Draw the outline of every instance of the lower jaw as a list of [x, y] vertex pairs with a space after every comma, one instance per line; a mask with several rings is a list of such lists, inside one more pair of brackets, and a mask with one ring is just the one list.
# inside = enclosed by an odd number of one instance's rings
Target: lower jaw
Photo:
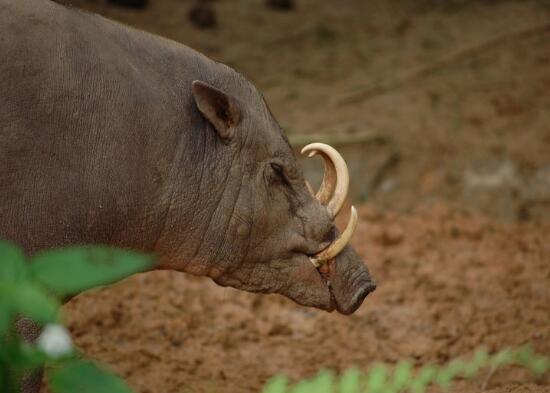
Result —
[[347, 315], [351, 314], [357, 310], [367, 294], [373, 291], [377, 287], [373, 282], [371, 286], [358, 289], [350, 301], [349, 307], [342, 306], [337, 300], [331, 286], [330, 276], [335, 259], [332, 259], [319, 267], [317, 270], [319, 274], [325, 282], [330, 296], [330, 303], [324, 309], [329, 312], [335, 311], [335, 310], [342, 314]]
[[330, 270], [330, 264], [332, 264], [334, 260], [332, 260], [317, 268], [317, 271], [321, 277], [325, 281], [330, 297], [330, 303], [324, 309], [329, 312], [331, 312], [338, 309], [338, 304], [335, 296], [332, 290], [331, 285], [329, 278]]
[[330, 296], [330, 304], [328, 309], [326, 310], [330, 312], [331, 312], [338, 309], [338, 304], [335, 296], [331, 288], [330, 283], [331, 282], [327, 282], [329, 292]]

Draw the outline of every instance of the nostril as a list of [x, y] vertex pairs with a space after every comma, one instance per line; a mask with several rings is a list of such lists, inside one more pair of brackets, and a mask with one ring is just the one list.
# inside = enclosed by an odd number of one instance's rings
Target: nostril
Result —
[[353, 297], [351, 301], [350, 309], [353, 312], [358, 309], [366, 297], [372, 292], [376, 289], [376, 284], [372, 283], [358, 290], [356, 294]]

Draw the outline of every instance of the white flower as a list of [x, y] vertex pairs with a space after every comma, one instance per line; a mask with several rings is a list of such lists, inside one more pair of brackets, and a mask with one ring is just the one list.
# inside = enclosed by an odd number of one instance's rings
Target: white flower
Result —
[[55, 359], [69, 355], [73, 352], [72, 340], [68, 331], [64, 326], [56, 324], [49, 324], [51, 325], [46, 325], [36, 342], [38, 348], [50, 357]]

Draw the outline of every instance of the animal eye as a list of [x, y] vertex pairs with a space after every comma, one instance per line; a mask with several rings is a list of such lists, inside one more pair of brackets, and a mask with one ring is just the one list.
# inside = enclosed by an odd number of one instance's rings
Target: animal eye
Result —
[[284, 173], [283, 169], [280, 165], [275, 163], [270, 163], [271, 167], [278, 176], [284, 177]]
[[284, 184], [288, 186], [289, 184], [288, 180], [284, 172], [284, 170], [282, 166], [276, 163], [271, 163], [270, 165], [274, 172]]

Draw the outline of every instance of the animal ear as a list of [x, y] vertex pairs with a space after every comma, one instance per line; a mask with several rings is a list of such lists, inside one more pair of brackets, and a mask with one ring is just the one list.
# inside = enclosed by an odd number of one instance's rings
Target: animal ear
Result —
[[195, 80], [192, 84], [192, 93], [198, 109], [213, 126], [217, 131], [220, 137], [225, 140], [229, 140], [233, 137], [236, 125], [238, 125], [241, 119], [241, 111], [240, 106], [235, 98], [208, 84], [199, 80]]

